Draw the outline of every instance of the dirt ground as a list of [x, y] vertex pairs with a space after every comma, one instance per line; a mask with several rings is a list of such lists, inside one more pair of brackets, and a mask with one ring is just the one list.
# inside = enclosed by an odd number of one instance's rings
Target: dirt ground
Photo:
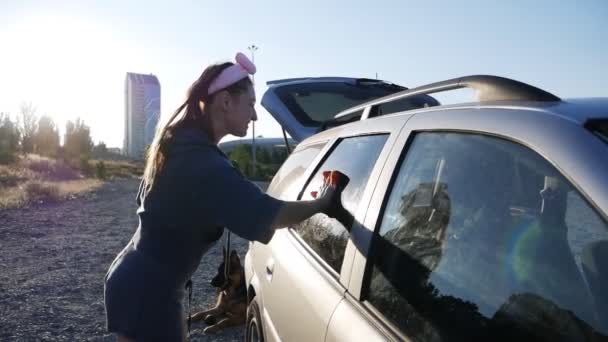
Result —
[[[137, 179], [124, 179], [107, 183], [94, 192], [62, 202], [37, 204], [26, 208], [0, 210], [0, 341], [115, 341], [114, 337], [106, 332], [103, 296], [103, 280], [106, 271], [115, 256], [128, 242], [137, 226], [135, 197], [138, 184]], [[219, 242], [204, 258], [193, 280], [193, 309], [206, 308], [215, 303], [215, 290], [208, 284], [222, 258]], [[245, 328], [232, 328], [211, 336], [202, 334], [203, 323], [193, 324], [191, 341], [243, 341]], [[232, 244], [243, 258], [247, 247], [246, 242], [233, 235]]]

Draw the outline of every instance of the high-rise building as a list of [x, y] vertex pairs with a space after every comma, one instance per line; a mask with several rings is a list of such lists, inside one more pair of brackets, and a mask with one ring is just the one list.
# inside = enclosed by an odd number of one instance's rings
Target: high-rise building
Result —
[[147, 148], [152, 142], [160, 116], [160, 85], [158, 79], [155, 75], [138, 74], [134, 73], [127, 73], [125, 83], [125, 124], [123, 152], [127, 156], [138, 159], [143, 159]]

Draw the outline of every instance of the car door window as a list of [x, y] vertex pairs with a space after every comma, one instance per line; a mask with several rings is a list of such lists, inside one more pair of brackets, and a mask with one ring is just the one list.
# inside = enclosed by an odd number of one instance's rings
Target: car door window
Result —
[[554, 167], [532, 150], [505, 140], [487, 136], [468, 134], [430, 132], [418, 134], [413, 141], [395, 179], [373, 240], [363, 298], [411, 339], [425, 341], [445, 341], [536, 340], [540, 341], [591, 340], [608, 334], [608, 286], [608, 226], [568, 180], [563, 177]]
[[283, 200], [295, 199], [304, 182], [302, 177], [316, 156], [318, 155], [325, 145], [324, 142], [301, 147], [293, 151], [293, 152], [287, 159], [276, 173], [270, 186], [268, 192]]
[[[332, 170], [337, 170], [348, 176], [350, 181], [342, 193], [341, 198], [343, 206], [350, 214], [354, 216], [369, 176], [386, 141], [388, 135], [371, 135], [348, 138], [341, 140], [316, 172], [306, 187], [302, 197], [303, 201], [312, 199], [311, 192], [319, 190], [323, 181], [322, 172]], [[320, 213], [293, 227], [302, 240], [334, 270], [339, 274], [348, 238], [350, 227], [345, 227], [343, 223], [324, 214]]]

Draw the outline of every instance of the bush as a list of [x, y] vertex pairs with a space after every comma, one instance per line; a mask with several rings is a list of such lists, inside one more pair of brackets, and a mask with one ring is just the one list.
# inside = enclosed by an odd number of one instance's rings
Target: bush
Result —
[[0, 152], [0, 164], [9, 164], [15, 162], [16, 159], [14, 154], [13, 152], [1, 151]]
[[102, 179], [106, 179], [107, 174], [106, 173], [106, 167], [104, 162], [102, 161], [98, 161], [96, 164], [95, 172], [96, 178]]
[[26, 157], [22, 163], [27, 169], [36, 173], [38, 178], [47, 181], [60, 181], [77, 179], [81, 177], [75, 169], [63, 161], [31, 154]]
[[86, 156], [82, 155], [79, 160], [79, 168], [84, 175], [89, 176], [92, 174], [92, 168], [89, 162], [89, 158]]
[[0, 194], [5, 190], [1, 187], [13, 187], [17, 185], [21, 182], [27, 179], [27, 173], [14, 167], [0, 166]]
[[60, 194], [59, 189], [56, 185], [48, 184], [36, 181], [31, 181], [25, 184], [25, 190], [28, 200], [57, 200], [60, 198]]
[[97, 169], [100, 162], [102, 161], [106, 179], [123, 178], [140, 177], [143, 175], [144, 167], [143, 163], [131, 162], [132, 161], [98, 160], [90, 160], [95, 166], [95, 174], [97, 177]]

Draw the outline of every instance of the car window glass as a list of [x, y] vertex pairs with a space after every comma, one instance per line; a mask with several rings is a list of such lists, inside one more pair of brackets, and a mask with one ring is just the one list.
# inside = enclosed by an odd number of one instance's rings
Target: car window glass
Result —
[[271, 193], [277, 197], [284, 200], [291, 199], [295, 199], [304, 181], [302, 177], [305, 172], [310, 165], [314, 158], [318, 155], [325, 145], [325, 143], [321, 143], [317, 144], [304, 146], [293, 151], [293, 152], [287, 159], [276, 173], [270, 186], [269, 187], [269, 193]]
[[371, 262], [364, 293], [367, 301], [411, 338], [423, 341], [486, 341], [495, 340], [584, 341], [608, 335], [608, 226], [572, 185], [550, 164], [536, 153], [520, 145], [496, 138], [467, 134], [445, 133], [421, 133], [416, 136], [397, 175], [372, 245]]
[[389, 114], [394, 113], [416, 109], [440, 105], [438, 102], [428, 96], [419, 96], [417, 97], [411, 97], [388, 102], [379, 104], [372, 107], [372, 112], [370, 113], [370, 117], [380, 116]]
[[[341, 199], [344, 207], [350, 214], [354, 216], [369, 176], [386, 141], [388, 135], [372, 135], [343, 139], [334, 149], [316, 172], [304, 191], [302, 200], [312, 200], [311, 192], [319, 190], [323, 182], [322, 171], [337, 170], [348, 176], [350, 180], [343, 192]], [[345, 223], [339, 221], [324, 214], [320, 213], [293, 227], [302, 239], [326, 262], [339, 274], [345, 249], [349, 234]]]
[[[342, 111], [368, 101], [395, 93], [404, 89], [400, 87], [378, 81], [373, 81], [368, 83], [351, 84], [344, 82], [332, 82], [304, 84], [286, 85], [279, 87], [276, 92], [281, 101], [298, 121], [306, 125], [317, 125], [326, 121], [333, 119], [335, 115]], [[430, 96], [420, 97], [421, 100], [415, 103], [422, 107], [428, 102], [431, 105], [436, 105], [437, 101]]]

